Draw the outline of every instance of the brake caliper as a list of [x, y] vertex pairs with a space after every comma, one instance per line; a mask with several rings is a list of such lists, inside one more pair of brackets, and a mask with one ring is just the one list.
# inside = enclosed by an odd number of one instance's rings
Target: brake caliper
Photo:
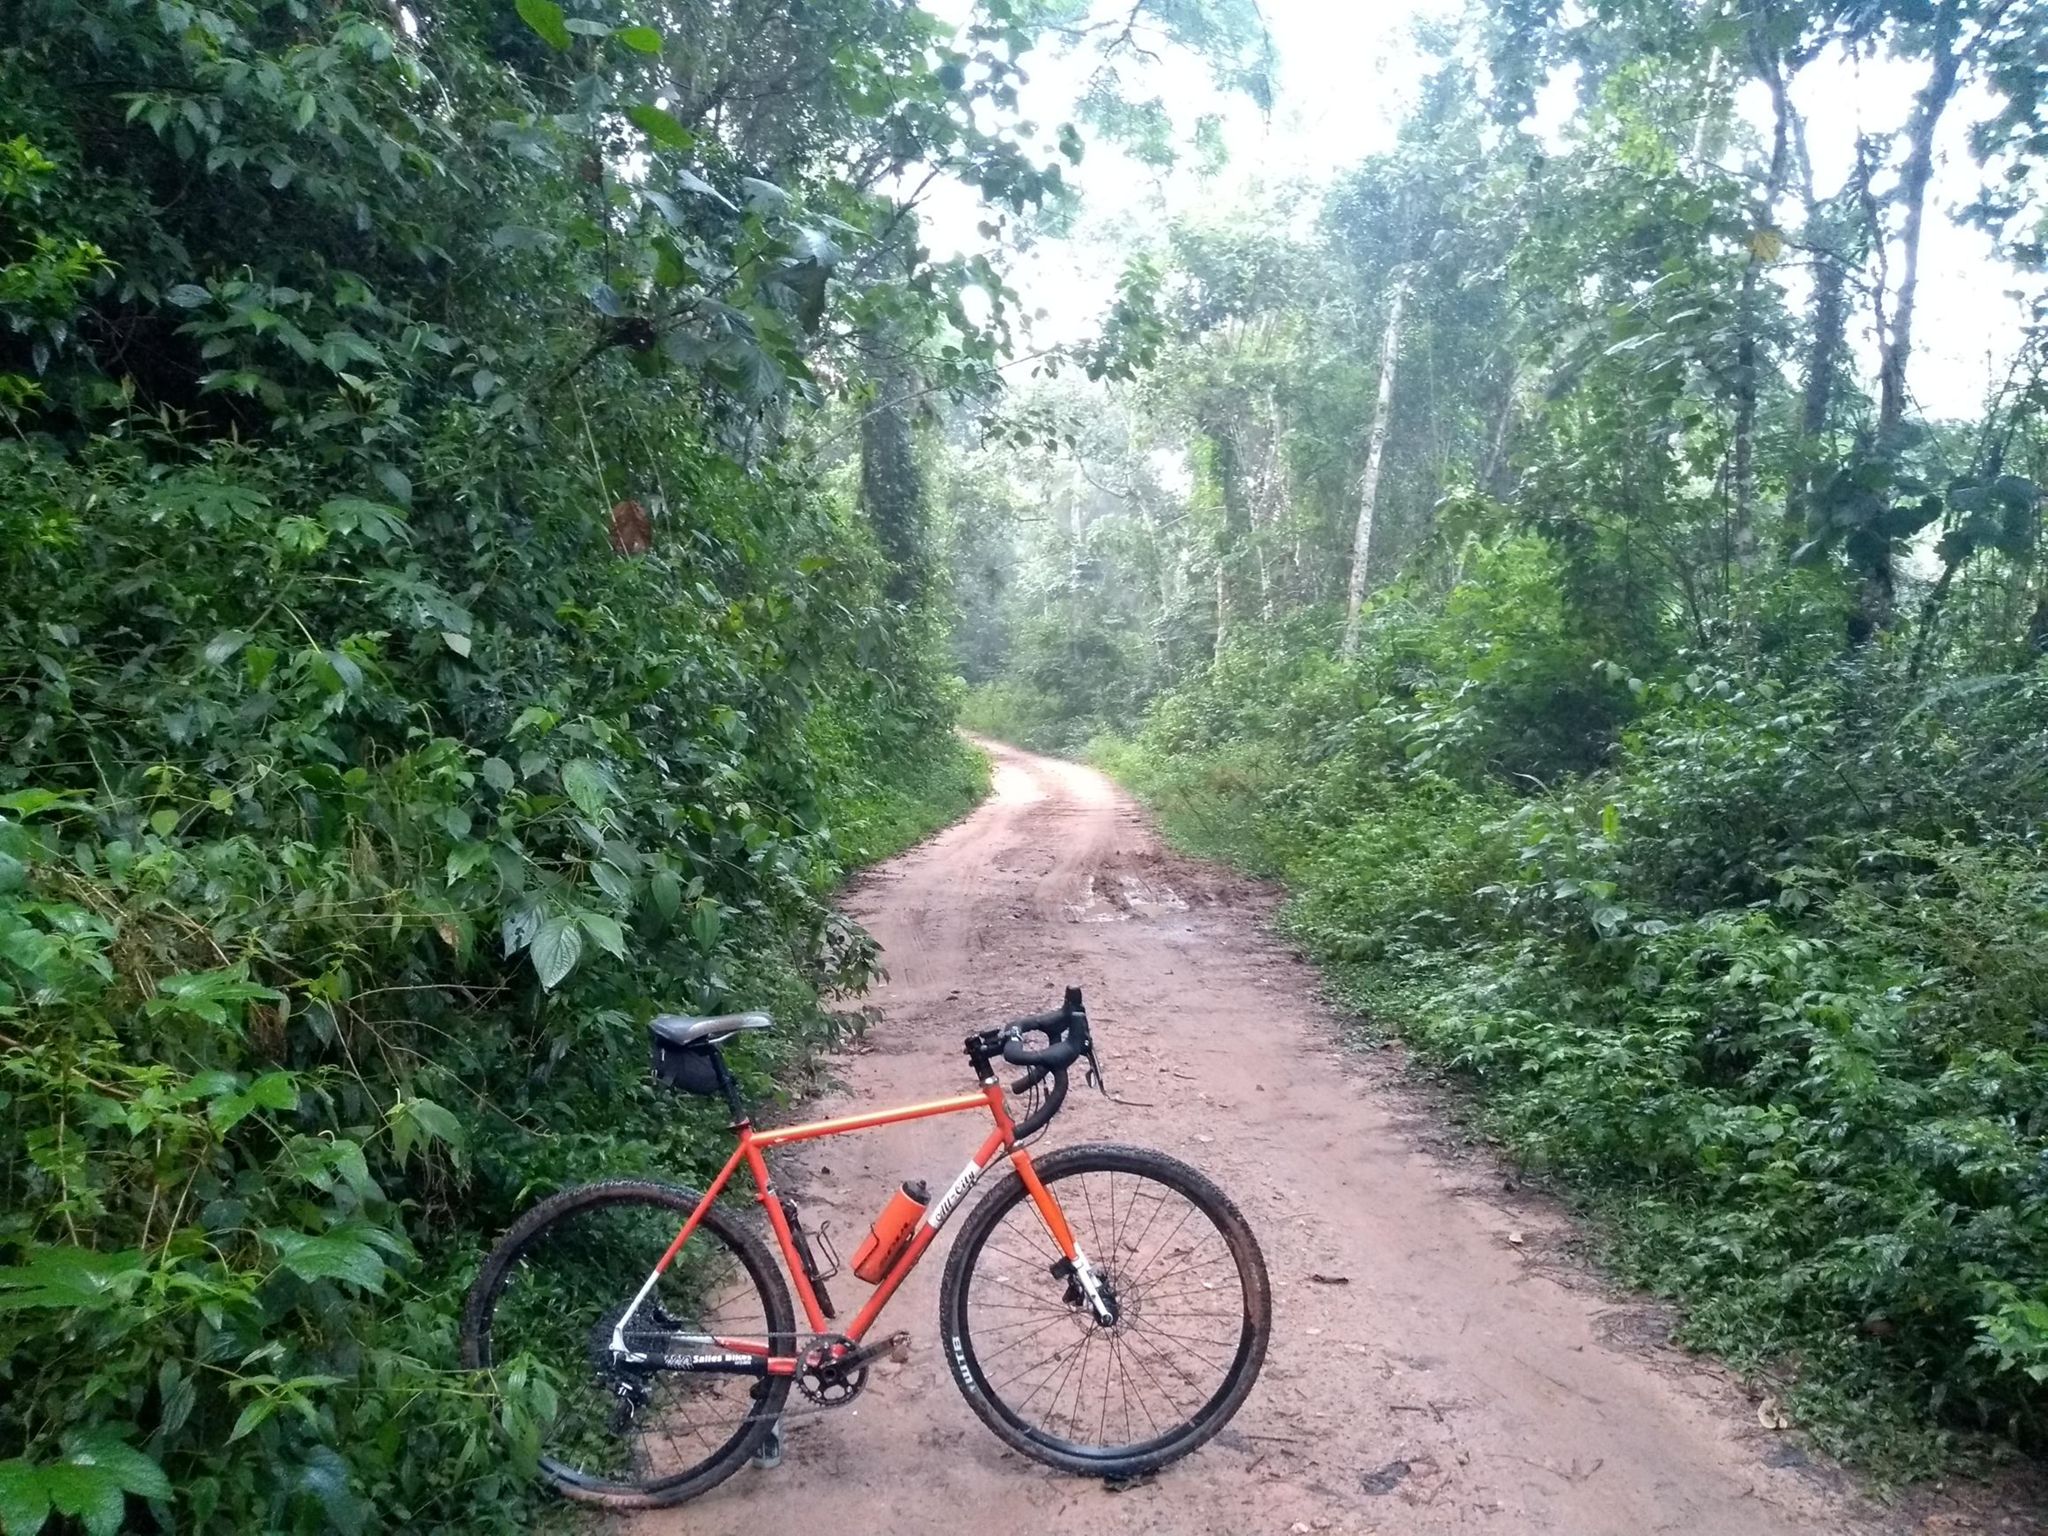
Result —
[[1077, 1255], [1075, 1260], [1061, 1259], [1049, 1268], [1051, 1275], [1067, 1280], [1067, 1289], [1063, 1299], [1069, 1307], [1079, 1310], [1085, 1307], [1100, 1326], [1111, 1327], [1118, 1321], [1119, 1311], [1114, 1290], [1107, 1280], [1097, 1274], [1084, 1255]]

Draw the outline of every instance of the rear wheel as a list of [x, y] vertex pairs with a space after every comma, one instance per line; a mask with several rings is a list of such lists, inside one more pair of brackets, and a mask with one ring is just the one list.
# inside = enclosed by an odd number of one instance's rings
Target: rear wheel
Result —
[[1007, 1444], [1050, 1465], [1088, 1475], [1129, 1476], [1158, 1468], [1196, 1449], [1228, 1422], [1256, 1381], [1271, 1331], [1270, 1287], [1257, 1241], [1231, 1200], [1200, 1172], [1159, 1152], [1119, 1146], [1080, 1146], [1035, 1159], [1035, 1170], [1065, 1215], [1076, 1242], [1113, 1299], [1117, 1318], [1106, 1326], [1095, 1317], [1020, 1180], [1013, 1174], [971, 1210], [951, 1253], [941, 1289], [941, 1323], [950, 1365], [972, 1409]]
[[[711, 1488], [738, 1469], [767, 1437], [787, 1398], [791, 1379], [623, 1366], [611, 1358], [611, 1332], [701, 1197], [685, 1188], [620, 1180], [565, 1191], [525, 1213], [488, 1257], [470, 1293], [464, 1320], [464, 1356], [469, 1367], [492, 1371], [507, 1394], [506, 1428], [516, 1434], [537, 1423], [541, 1470], [566, 1496], [619, 1509], [674, 1504]], [[760, 1241], [713, 1207], [626, 1327], [627, 1343], [654, 1353], [666, 1333], [764, 1340], [781, 1356], [795, 1353], [794, 1314], [787, 1288]]]

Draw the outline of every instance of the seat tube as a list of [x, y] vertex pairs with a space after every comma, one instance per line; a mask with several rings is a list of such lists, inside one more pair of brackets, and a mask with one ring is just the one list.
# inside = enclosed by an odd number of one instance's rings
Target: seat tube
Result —
[[772, 1233], [780, 1249], [788, 1275], [812, 1332], [826, 1332], [827, 1321], [801, 1260], [795, 1238], [762, 1153], [754, 1141], [750, 1129], [743, 1139], [742, 1151], [756, 1187], [757, 1197]]
[[749, 1124], [750, 1118], [747, 1113], [737, 1085], [717, 1045], [713, 1044], [709, 1049], [716, 1081], [730, 1109], [734, 1130], [739, 1131]]

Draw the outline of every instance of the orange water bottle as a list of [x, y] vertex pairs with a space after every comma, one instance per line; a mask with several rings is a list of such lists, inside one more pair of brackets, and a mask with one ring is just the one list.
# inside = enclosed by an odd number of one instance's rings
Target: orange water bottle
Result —
[[878, 1216], [852, 1258], [852, 1268], [858, 1278], [870, 1284], [877, 1284], [885, 1278], [913, 1237], [916, 1225], [925, 1212], [929, 1199], [927, 1187], [921, 1179], [904, 1183]]

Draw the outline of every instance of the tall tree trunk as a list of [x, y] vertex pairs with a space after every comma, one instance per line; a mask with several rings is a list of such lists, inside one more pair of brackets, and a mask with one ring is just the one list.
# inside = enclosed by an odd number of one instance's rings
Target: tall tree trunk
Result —
[[1508, 490], [1507, 474], [1509, 450], [1517, 402], [1518, 368], [1511, 354], [1506, 361], [1501, 399], [1486, 459], [1478, 478], [1479, 488], [1497, 499], [1503, 498]]
[[1917, 97], [1907, 128], [1908, 151], [1895, 195], [1905, 210], [1900, 239], [1902, 266], [1895, 304], [1880, 350], [1878, 443], [1881, 450], [1895, 451], [1905, 412], [1907, 368], [1910, 360], [1926, 196], [1932, 174], [1934, 142], [1939, 123], [1957, 88], [1961, 62], [1958, 40], [1963, 0], [1949, 0], [1936, 12], [1930, 76]]
[[1172, 675], [1171, 625], [1178, 606], [1178, 552], [1173, 552], [1157, 506], [1146, 496], [1138, 500], [1148, 531], [1148, 540], [1155, 562], [1158, 593], [1158, 607], [1150, 625], [1159, 677], [1164, 680]]
[[1802, 386], [1801, 435], [1811, 441], [1827, 432], [1835, 375], [1844, 342], [1847, 318], [1845, 295], [1847, 264], [1836, 251], [1823, 252], [1815, 270], [1810, 314], [1812, 335], [1807, 355]]
[[[1709, 49], [1700, 95], [1701, 113], [1697, 123], [1692, 149], [1692, 157], [1696, 163], [1705, 161], [1712, 152], [1717, 154], [1724, 138], [1726, 111], [1714, 89], [1721, 62], [1721, 51], [1717, 45]], [[1712, 19], [1719, 7], [1709, 6], [1709, 15]]]
[[1213, 659], [1220, 659], [1224, 653], [1230, 632], [1230, 609], [1224, 564], [1218, 559], [1215, 569], [1215, 628], [1212, 655]]
[[1799, 464], [1784, 505], [1787, 537], [1796, 539], [1806, 525], [1811, 497], [1821, 465], [1821, 441], [1830, 428], [1836, 378], [1845, 349], [1849, 311], [1847, 281], [1859, 262], [1858, 248], [1850, 233], [1850, 212], [1866, 200], [1873, 160], [1859, 153], [1857, 170], [1833, 196], [1824, 201], [1815, 196], [1810, 169], [1806, 170], [1803, 242], [1814, 258], [1813, 283], [1809, 309], [1810, 336], [1802, 371], [1799, 422]]
[[1754, 43], [1759, 65], [1771, 90], [1774, 109], [1772, 154], [1768, 172], [1752, 213], [1749, 249], [1740, 284], [1736, 365], [1736, 409], [1733, 450], [1734, 518], [1731, 541], [1733, 562], [1740, 577], [1754, 569], [1757, 547], [1754, 523], [1755, 497], [1755, 437], [1759, 389], [1758, 294], [1762, 270], [1782, 243], [1776, 227], [1776, 205], [1783, 194], [1790, 163], [1792, 107], [1781, 67], [1760, 37]]
[[1235, 616], [1232, 611], [1238, 602], [1237, 577], [1245, 543], [1250, 534], [1250, 513], [1241, 459], [1233, 423], [1224, 411], [1213, 420], [1208, 431], [1215, 451], [1215, 469], [1220, 493], [1222, 517], [1216, 544], [1216, 655], [1222, 654]]
[[1405, 274], [1397, 278], [1389, 298], [1384, 331], [1375, 412], [1370, 433], [1366, 462], [1359, 481], [1358, 507], [1347, 596], [1347, 610], [1340, 654], [1348, 658], [1356, 655], [1359, 643], [1361, 610], [1370, 585], [1370, 557], [1391, 402], [1396, 374], [1401, 323], [1408, 294], [1408, 281]]
[[1261, 451], [1257, 480], [1248, 499], [1248, 536], [1257, 583], [1261, 618], [1270, 621], [1274, 611], [1271, 579], [1267, 559], [1267, 525], [1272, 469], [1270, 451]]
[[1085, 530], [1083, 502], [1079, 493], [1069, 496], [1067, 592], [1071, 595], [1078, 592], [1082, 583], [1082, 544]]
[[[921, 384], [914, 342], [900, 327], [882, 319], [865, 332], [859, 345], [876, 397], [860, 420], [859, 496], [887, 565], [886, 594], [892, 601], [910, 606], [923, 597], [931, 578], [925, 490], [915, 451], [914, 427]], [[884, 261], [908, 272], [914, 262], [914, 215], [899, 214]]]
[[911, 605], [925, 592], [930, 576], [924, 488], [915, 453], [913, 401], [919, 389], [916, 369], [901, 338], [880, 335], [869, 347], [868, 368], [876, 388], [876, 399], [863, 416], [860, 427], [860, 498], [888, 567], [886, 591], [891, 601]]

